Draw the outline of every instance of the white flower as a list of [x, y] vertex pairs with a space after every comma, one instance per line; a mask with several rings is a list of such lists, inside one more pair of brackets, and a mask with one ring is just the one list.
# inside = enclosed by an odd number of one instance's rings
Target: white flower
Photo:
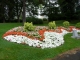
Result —
[[[47, 48], [54, 48], [63, 44], [64, 42], [64, 38], [63, 38], [65, 34], [69, 33], [71, 32], [67, 32], [67, 31], [62, 29], [62, 33], [50, 32], [45, 32], [44, 35], [45, 39], [44, 37], [43, 41], [38, 40], [34, 39], [34, 40], [24, 36], [20, 35], [9, 35], [4, 37], [4, 39], [5, 39], [11, 42], [23, 43], [24, 41], [24, 43], [29, 45], [30, 46], [37, 47], [41, 47], [42, 49]], [[79, 32], [80, 32], [80, 30], [76, 30]]]

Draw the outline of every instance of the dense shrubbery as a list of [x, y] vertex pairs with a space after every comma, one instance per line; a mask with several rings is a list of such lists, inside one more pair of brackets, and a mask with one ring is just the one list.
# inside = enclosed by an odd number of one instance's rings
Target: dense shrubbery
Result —
[[50, 29], [55, 29], [56, 28], [56, 24], [54, 20], [53, 22], [49, 22], [48, 25]]
[[68, 26], [69, 28], [70, 24], [68, 21], [64, 21], [63, 24], [63, 26], [67, 28]]
[[35, 25], [34, 27], [31, 21], [31, 23], [27, 22], [28, 23], [24, 23], [24, 31], [33, 31], [35, 29]]
[[33, 17], [27, 17], [26, 20], [28, 22], [32, 22], [34, 24], [43, 24], [43, 20]]
[[75, 26], [78, 28], [80, 28], [80, 22], [78, 22]]

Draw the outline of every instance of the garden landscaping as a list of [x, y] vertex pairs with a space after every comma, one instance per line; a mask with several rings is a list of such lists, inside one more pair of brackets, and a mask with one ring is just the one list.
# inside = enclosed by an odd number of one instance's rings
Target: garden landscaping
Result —
[[[64, 35], [68, 33], [71, 33], [72, 31], [75, 27], [74, 26], [70, 26], [67, 31], [64, 27], [58, 27], [55, 29], [50, 29], [46, 26], [37, 26], [35, 30], [35, 31], [24, 32], [24, 27], [22, 26], [18, 26], [20, 27], [16, 27], [12, 29], [11, 29], [4, 34], [3, 37], [5, 39], [11, 42], [15, 42], [24, 44], [28, 44], [30, 46], [42, 48], [42, 49], [47, 48], [54, 48], [63, 44], [64, 44], [65, 40], [64, 42]], [[80, 30], [77, 29], [78, 32], [80, 32]]]
[[77, 28], [73, 26], [69, 26], [69, 22], [67, 21], [66, 21], [63, 23], [65, 27], [66, 25], [67, 28], [60, 26], [56, 27], [55, 21], [51, 22], [49, 22], [48, 26], [33, 26], [33, 24], [31, 23], [26, 22], [28, 23], [24, 23], [24, 26], [21, 26], [13, 28], [6, 32], [3, 36], [3, 38], [11, 42], [15, 42], [24, 44], [28, 44], [30, 46], [42, 48], [42, 49], [47, 48], [54, 48], [63, 44], [64, 44], [65, 40], [64, 42], [64, 35], [68, 33], [70, 33], [74, 30], [72, 29], [76, 29], [78, 33], [79, 31], [80, 33], [80, 30]]
[[[3, 37], [5, 40], [1, 40], [1, 41], [5, 41], [6, 44], [4, 44], [4, 43], [2, 44], [3, 46], [1, 47], [0, 48], [5, 49], [6, 50], [5, 53], [4, 53], [4, 51], [0, 52], [0, 53], [4, 54], [4, 56], [2, 55], [2, 57], [1, 57], [2, 59], [9, 59], [9, 58], [12, 59], [13, 58], [13, 60], [14, 60], [15, 57], [15, 58], [20, 60], [20, 59], [26, 60], [27, 59], [27, 60], [37, 60], [38, 59], [38, 60], [46, 60], [47, 58], [52, 58], [58, 55], [59, 54], [68, 50], [73, 49], [78, 47], [80, 47], [80, 44], [79, 43], [80, 43], [79, 39], [74, 39], [70, 37], [72, 36], [72, 29], [76, 28], [77, 31], [80, 32], [80, 29], [77, 28], [73, 26], [70, 26], [66, 28], [61, 26], [59, 26], [54, 29], [50, 29], [48, 26], [36, 26], [34, 31], [26, 31], [24, 30], [24, 26], [21, 26], [20, 25], [18, 27], [16, 27], [17, 25], [10, 28], [7, 28], [6, 30], [5, 29], [3, 29], [4, 33], [2, 33], [3, 34]], [[13, 43], [13, 42], [16, 42], [19, 43], [19, 45], [15, 43]], [[6, 52], [11, 52], [10, 54], [6, 53]], [[11, 54], [13, 52], [15, 53], [15, 56], [14, 56], [14, 54]], [[21, 54], [21, 56], [20, 56], [21, 58], [19, 58], [19, 54]], [[5, 40], [8, 40], [8, 41], [5, 41]], [[5, 48], [3, 48], [3, 47], [5, 47]], [[25, 49], [27, 49], [26, 51]], [[7, 56], [6, 58], [5, 56]], [[10, 41], [10, 42], [7, 42]], [[33, 46], [33, 47], [30, 47]], [[13, 28], [13, 27], [15, 27]], [[9, 29], [11, 29], [9, 30]], [[22, 43], [20, 44], [20, 43]], [[10, 47], [10, 46], [12, 46]], [[13, 48], [15, 48], [13, 49]], [[15, 50], [13, 51], [13, 50]], [[21, 52], [19, 53], [19, 52]], [[23, 53], [25, 53], [23, 54]], [[23, 55], [25, 55], [23, 56]], [[7, 26], [8, 27], [8, 26]], [[8, 31], [7, 30], [8, 30]], [[7, 32], [6, 31], [7, 31]], [[6, 33], [5, 32], [6, 32]], [[1, 42], [0, 43], [1, 43]], [[11, 42], [12, 42], [12, 43]], [[3, 44], [4, 44], [4, 45]], [[71, 45], [70, 45], [71, 44]], [[5, 46], [4, 46], [5, 45]], [[15, 45], [15, 46], [14, 46]], [[17, 48], [18, 47], [18, 48]], [[45, 49], [46, 48], [46, 49]], [[9, 51], [8, 51], [9, 50]], [[19, 52], [18, 52], [19, 51]], [[1, 55], [0, 55], [1, 56]], [[18, 55], [18, 56], [17, 56]], [[13, 56], [13, 57], [12, 56]], [[17, 57], [16, 56], [17, 56]]]

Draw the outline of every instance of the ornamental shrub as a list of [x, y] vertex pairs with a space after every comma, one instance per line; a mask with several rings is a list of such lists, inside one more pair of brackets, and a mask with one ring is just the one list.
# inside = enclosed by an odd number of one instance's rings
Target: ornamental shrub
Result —
[[49, 28], [51, 29], [55, 29], [56, 28], [56, 24], [54, 20], [53, 22], [49, 22], [48, 25]]
[[64, 21], [63, 24], [64, 27], [68, 28], [70, 25], [71, 24], [67, 21]]
[[78, 22], [75, 26], [78, 28], [80, 28], [80, 22]]
[[33, 31], [35, 29], [35, 25], [34, 27], [32, 21], [31, 23], [27, 22], [25, 23], [24, 24], [24, 31]]

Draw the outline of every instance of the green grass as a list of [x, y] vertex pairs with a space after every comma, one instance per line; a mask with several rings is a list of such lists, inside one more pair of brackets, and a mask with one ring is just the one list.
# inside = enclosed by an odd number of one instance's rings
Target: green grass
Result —
[[[63, 22], [66, 20], [58, 20], [60, 21], [55, 21], [56, 25], [59, 26], [63, 26]], [[70, 23], [71, 26], [75, 26], [77, 22], [76, 20], [75, 23], [71, 22]], [[45, 23], [43, 24], [39, 24], [37, 25], [44, 26], [42, 25], [47, 26], [48, 25], [48, 21], [46, 25]]]
[[0, 60], [45, 60], [51, 58], [53, 58], [59, 54], [66, 51], [76, 48], [80, 47], [80, 39], [78, 40], [79, 39], [75, 39], [71, 38], [72, 34], [70, 33], [65, 35], [64, 37], [65, 43], [62, 45], [56, 48], [48, 48], [44, 49], [32, 47], [30, 47], [27, 45], [19, 44], [7, 41], [2, 38], [2, 35], [8, 30], [14, 27], [20, 26], [23, 24], [19, 23], [0, 23]]

